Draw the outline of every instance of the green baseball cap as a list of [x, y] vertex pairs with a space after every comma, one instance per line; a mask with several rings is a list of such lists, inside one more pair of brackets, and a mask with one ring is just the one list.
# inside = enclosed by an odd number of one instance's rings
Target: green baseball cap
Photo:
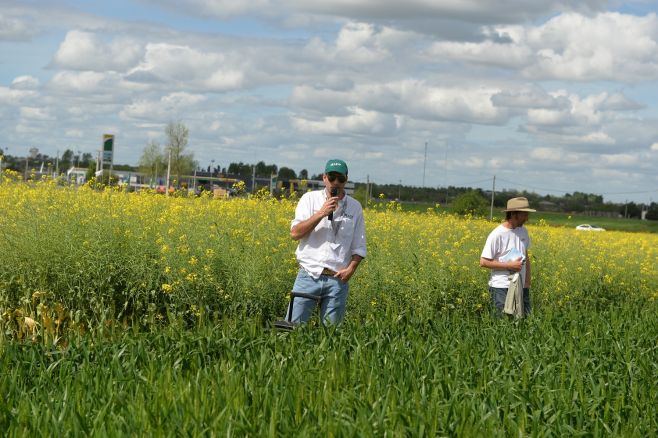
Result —
[[330, 159], [326, 164], [325, 169], [325, 173], [336, 172], [344, 175], [348, 175], [348, 169], [346, 164], [343, 160], [337, 159]]

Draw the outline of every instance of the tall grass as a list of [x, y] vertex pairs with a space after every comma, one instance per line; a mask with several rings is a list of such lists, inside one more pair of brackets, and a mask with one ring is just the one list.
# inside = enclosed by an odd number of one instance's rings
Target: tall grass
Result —
[[264, 331], [256, 320], [228, 321], [217, 326], [180, 331], [168, 330], [152, 333], [123, 333], [115, 338], [78, 337], [64, 350], [14, 343], [2, 345], [0, 388], [6, 402], [0, 409], [0, 427], [11, 435], [46, 434], [122, 435], [126, 434], [178, 436], [199, 434], [268, 436], [289, 435], [314, 436], [433, 436], [588, 435], [651, 436], [658, 432], [655, 406], [658, 401], [656, 336], [657, 306], [641, 312], [625, 306], [598, 312], [567, 311], [561, 314], [538, 315], [520, 324], [495, 319], [444, 315], [431, 320], [381, 318], [360, 323], [351, 318], [341, 330], [328, 335], [312, 327], [286, 334]]

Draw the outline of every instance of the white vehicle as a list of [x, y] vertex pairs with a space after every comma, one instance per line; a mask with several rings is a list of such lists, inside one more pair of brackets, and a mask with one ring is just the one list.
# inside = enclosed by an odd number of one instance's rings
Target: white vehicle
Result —
[[605, 231], [605, 229], [600, 227], [596, 225], [586, 224], [582, 224], [577, 226], [576, 227], [577, 230], [590, 231]]

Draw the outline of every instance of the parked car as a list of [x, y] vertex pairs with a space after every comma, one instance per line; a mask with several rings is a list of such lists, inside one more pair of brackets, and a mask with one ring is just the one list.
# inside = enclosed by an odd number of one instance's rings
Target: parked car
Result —
[[578, 230], [589, 231], [605, 231], [605, 229], [596, 225], [590, 224], [583, 224], [576, 226], [577, 231]]

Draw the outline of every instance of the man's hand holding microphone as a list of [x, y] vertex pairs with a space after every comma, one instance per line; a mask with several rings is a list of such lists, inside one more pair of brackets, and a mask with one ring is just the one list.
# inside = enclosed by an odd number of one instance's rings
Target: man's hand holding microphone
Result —
[[336, 209], [338, 204], [338, 188], [334, 187], [332, 187], [330, 191], [330, 197], [324, 205], [332, 209], [331, 210], [327, 216], [330, 221], [333, 221], [333, 213]]

